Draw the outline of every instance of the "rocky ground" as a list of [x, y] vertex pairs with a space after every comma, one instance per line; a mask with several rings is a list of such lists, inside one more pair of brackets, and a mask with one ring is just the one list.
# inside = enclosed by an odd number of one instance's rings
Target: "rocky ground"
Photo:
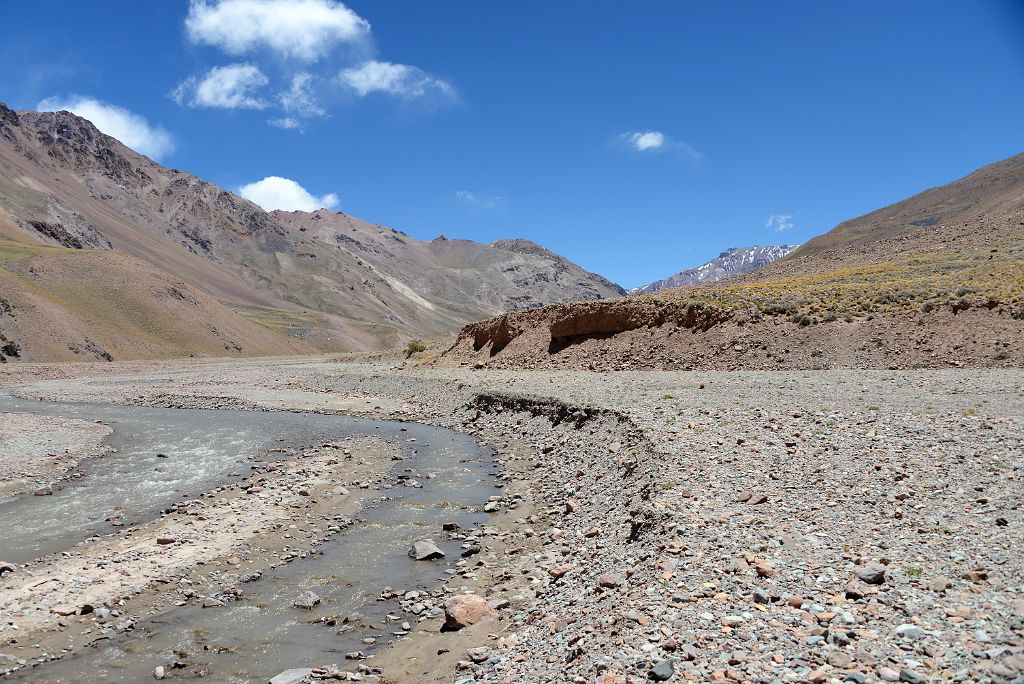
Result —
[[82, 459], [102, 452], [101, 441], [110, 431], [110, 427], [75, 419], [66, 419], [0, 412], [0, 503], [10, 500], [23, 493], [37, 491], [43, 492], [52, 482], [60, 480], [76, 467]]
[[[466, 548], [480, 547], [430, 600], [432, 616], [417, 623], [416, 600], [399, 600], [396, 607], [416, 628], [370, 662], [379, 670], [359, 675], [391, 681], [621, 683], [647, 681], [1019, 681], [1024, 679], [1024, 558], [1021, 553], [1024, 373], [1018, 370], [713, 372], [548, 372], [435, 369], [296, 360], [270, 363], [133, 365], [102, 380], [43, 381], [29, 390], [39, 396], [167, 405], [246, 401], [255, 394], [279, 407], [317, 408], [323, 401], [388, 417], [411, 417], [471, 432], [497, 447], [505, 465], [506, 495], [493, 503], [494, 526], [466, 535]], [[441, 600], [467, 591], [487, 596], [498, 613], [458, 632], [441, 631]], [[49, 371], [25, 370], [38, 380]]]

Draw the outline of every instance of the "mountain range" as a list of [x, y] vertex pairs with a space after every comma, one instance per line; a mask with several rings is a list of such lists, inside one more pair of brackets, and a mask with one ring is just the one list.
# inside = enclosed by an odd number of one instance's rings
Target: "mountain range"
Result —
[[681, 271], [667, 278], [653, 282], [647, 285], [629, 290], [629, 294], [646, 294], [672, 288], [695, 284], [715, 282], [747, 273], [779, 260], [786, 256], [798, 247], [797, 245], [733, 247], [724, 251], [717, 257], [700, 266]]
[[504, 312], [560, 302], [622, 296], [624, 289], [527, 240], [504, 240], [490, 244], [454, 239], [417, 240], [393, 228], [372, 224], [336, 211], [267, 212], [255, 204], [184, 171], [165, 168], [99, 131], [92, 123], [69, 112], [16, 112], [0, 103], [0, 335], [22, 359], [43, 360], [289, 353], [379, 349], [399, 346], [410, 338], [447, 336], [467, 322]]

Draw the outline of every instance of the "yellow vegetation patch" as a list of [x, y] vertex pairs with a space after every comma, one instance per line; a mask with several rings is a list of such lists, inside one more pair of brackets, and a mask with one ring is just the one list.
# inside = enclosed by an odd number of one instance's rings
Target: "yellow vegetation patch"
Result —
[[1024, 302], [1024, 241], [1011, 241], [992, 248], [973, 251], [924, 253], [872, 264], [840, 267], [830, 271], [751, 282], [725, 283], [674, 289], [645, 296], [681, 303], [698, 302], [729, 309], [750, 308], [767, 315], [834, 316], [853, 316], [922, 308], [963, 300], [984, 300], [1002, 303]]

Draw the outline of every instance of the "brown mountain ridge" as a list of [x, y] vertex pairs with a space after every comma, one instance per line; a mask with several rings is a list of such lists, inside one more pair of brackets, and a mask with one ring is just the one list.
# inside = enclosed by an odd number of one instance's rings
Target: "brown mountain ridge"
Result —
[[[55, 360], [112, 356], [121, 359], [188, 354], [246, 354], [377, 349], [399, 346], [408, 338], [448, 336], [467, 322], [507, 311], [552, 303], [622, 295], [623, 289], [532, 243], [511, 240], [488, 245], [462, 240], [419, 241], [389, 227], [367, 223], [338, 212], [267, 212], [251, 202], [185, 172], [164, 167], [97, 130], [89, 121], [70, 113], [15, 112], [0, 103], [0, 272], [7, 306], [0, 315], [0, 332], [20, 345], [20, 359]], [[109, 267], [141, 279], [138, 288], [126, 277], [121, 288], [105, 287], [103, 297], [117, 306], [99, 306], [97, 283]], [[146, 295], [141, 282], [164, 282], [187, 297], [171, 308], [166, 298]], [[75, 295], [73, 303], [58, 295], [53, 266], [59, 262]], [[215, 334], [196, 329], [192, 321], [220, 321]], [[89, 273], [77, 271], [72, 255], [88, 254]], [[135, 318], [110, 317], [111, 310], [138, 314]], [[189, 331], [206, 342], [185, 344]], [[175, 309], [188, 300], [192, 316]]]
[[510, 313], [466, 326], [438, 364], [510, 368], [669, 369], [788, 369], [1018, 366], [1024, 364], [1024, 154], [982, 168], [964, 178], [842, 224], [779, 260], [748, 273], [709, 284], [687, 286], [619, 300], [555, 305], [524, 313]]

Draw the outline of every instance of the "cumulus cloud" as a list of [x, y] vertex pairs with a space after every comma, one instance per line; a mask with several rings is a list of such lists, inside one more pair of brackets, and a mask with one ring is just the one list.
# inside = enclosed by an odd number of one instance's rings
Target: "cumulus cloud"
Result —
[[765, 224], [765, 228], [777, 230], [779, 232], [787, 230], [793, 227], [792, 216], [791, 214], [771, 214], [768, 218]]
[[200, 78], [190, 77], [177, 86], [171, 96], [177, 103], [193, 107], [228, 109], [264, 109], [268, 103], [258, 95], [258, 91], [269, 82], [267, 78], [257, 66], [245, 63], [241, 63], [212, 68]]
[[690, 144], [669, 138], [664, 132], [650, 130], [621, 133], [617, 138], [635, 151], [644, 153], [667, 152], [673, 152], [688, 157], [691, 161], [696, 162], [702, 159], [703, 155]]
[[313, 62], [327, 55], [333, 47], [342, 44], [358, 43], [370, 35], [369, 23], [343, 4], [332, 0], [192, 0], [185, 23], [186, 33], [191, 41], [217, 47], [230, 54], [239, 55], [263, 48], [271, 50], [285, 57], [305, 62]]
[[251, 201], [268, 211], [276, 209], [290, 211], [312, 211], [322, 208], [333, 209], [340, 205], [340, 201], [337, 195], [333, 193], [329, 193], [320, 197], [313, 195], [298, 183], [291, 179], [275, 176], [269, 176], [259, 181], [244, 185], [239, 188], [239, 193], [242, 197]]
[[447, 96], [454, 96], [454, 89], [449, 83], [436, 78], [413, 66], [373, 60], [369, 60], [353, 67], [343, 69], [339, 77], [342, 83], [362, 96], [377, 92], [409, 98], [421, 97], [432, 93]]
[[126, 109], [85, 96], [74, 95], [67, 98], [50, 97], [38, 103], [37, 107], [38, 111], [55, 111], [66, 110], [89, 120], [102, 132], [115, 138], [131, 149], [155, 159], [161, 159], [174, 150], [174, 142], [172, 136], [162, 127], [151, 125], [145, 118]]
[[496, 196], [482, 196], [467, 190], [460, 190], [455, 192], [455, 197], [461, 201], [483, 209], [495, 209], [501, 202], [501, 198]]

